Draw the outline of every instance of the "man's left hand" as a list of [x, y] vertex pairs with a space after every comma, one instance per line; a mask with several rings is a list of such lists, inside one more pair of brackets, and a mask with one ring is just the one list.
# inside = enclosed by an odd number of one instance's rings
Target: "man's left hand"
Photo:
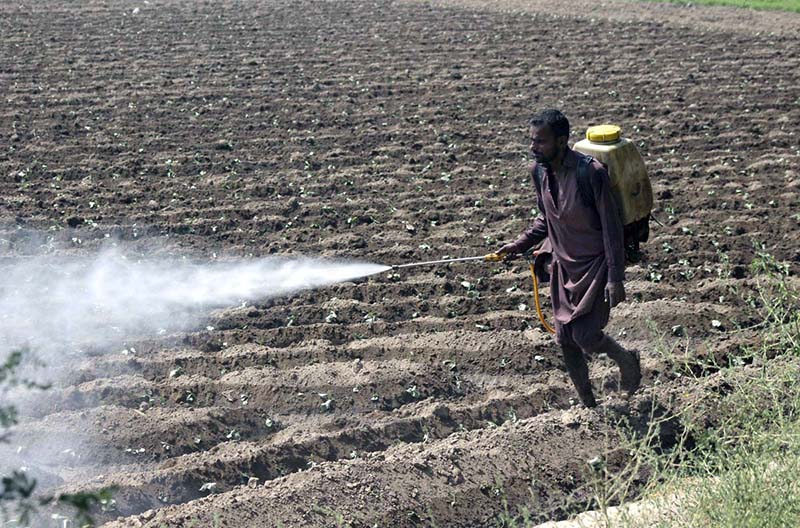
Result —
[[622, 282], [610, 282], [606, 284], [605, 293], [605, 301], [609, 303], [609, 307], [612, 308], [624, 301], [625, 301], [626, 297], [624, 286]]

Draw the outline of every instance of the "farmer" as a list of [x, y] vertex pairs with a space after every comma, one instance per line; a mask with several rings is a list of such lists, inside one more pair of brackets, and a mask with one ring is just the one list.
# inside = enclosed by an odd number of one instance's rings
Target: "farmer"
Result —
[[530, 120], [531, 151], [535, 159], [531, 172], [538, 181], [534, 181], [540, 214], [517, 240], [500, 248], [498, 253], [502, 255], [521, 253], [544, 241], [538, 253], [552, 253], [551, 276], [551, 297], [555, 318], [556, 339], [561, 347], [567, 371], [583, 404], [588, 408], [596, 405], [590, 381], [586, 357], [604, 353], [616, 362], [620, 370], [620, 388], [631, 395], [639, 387], [641, 374], [638, 355], [623, 348], [602, 330], [608, 322], [610, 309], [625, 300], [623, 230], [615, 199], [610, 191], [608, 171], [595, 159], [587, 166], [590, 189], [583, 191], [593, 193], [594, 205], [587, 205], [581, 196], [576, 173], [581, 154], [568, 147], [569, 121], [560, 111], [549, 109], [539, 113]]

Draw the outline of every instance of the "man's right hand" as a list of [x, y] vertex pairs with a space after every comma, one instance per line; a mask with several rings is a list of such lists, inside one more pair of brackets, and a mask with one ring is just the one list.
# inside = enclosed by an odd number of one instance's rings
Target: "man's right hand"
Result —
[[514, 255], [514, 254], [518, 253], [517, 246], [513, 243], [508, 243], [501, 247], [496, 253], [502, 256]]

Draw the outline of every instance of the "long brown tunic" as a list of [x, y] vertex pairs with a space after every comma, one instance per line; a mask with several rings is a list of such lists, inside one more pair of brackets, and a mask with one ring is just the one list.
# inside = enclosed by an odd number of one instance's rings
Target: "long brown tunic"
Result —
[[[541, 184], [541, 194], [537, 197], [540, 214], [531, 225], [514, 243], [519, 252], [525, 251], [546, 238], [543, 250], [552, 250], [551, 296], [556, 322], [564, 325], [597, 309], [603, 296], [606, 283], [624, 281], [624, 263], [623, 230], [616, 202], [609, 188], [609, 177], [605, 168], [595, 160], [590, 164], [589, 177], [595, 200], [595, 207], [586, 207], [580, 196], [576, 177], [578, 154], [569, 148], [560, 169], [555, 175], [546, 165]], [[530, 172], [535, 179], [536, 163]]]

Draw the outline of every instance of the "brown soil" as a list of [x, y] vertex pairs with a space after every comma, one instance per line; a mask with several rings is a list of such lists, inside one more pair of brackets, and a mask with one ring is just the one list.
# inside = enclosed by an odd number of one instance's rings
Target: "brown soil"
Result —
[[50, 0], [0, 5], [1, 171], [0, 250], [8, 258], [48, 245], [79, 253], [100, 247], [108, 235], [143, 252], [222, 258], [294, 254], [352, 258], [389, 264], [487, 253], [525, 228], [534, 201], [526, 172], [526, 119], [533, 109], [554, 105], [567, 110], [578, 140], [587, 125], [615, 121], [637, 142], [651, 173], [658, 202], [646, 262], [628, 268], [629, 302], [615, 309], [609, 331], [643, 354], [644, 387], [629, 404], [613, 395], [615, 370], [606, 358], [591, 363], [596, 388], [613, 394], [597, 412], [569, 407], [573, 393], [554, 342], [537, 325], [525, 266], [456, 265], [406, 270], [212, 314], [206, 330], [141, 340], [125, 350], [99, 350], [69, 372], [63, 382], [26, 411], [16, 439], [26, 466], [57, 442], [61, 466], [40, 468], [42, 484], [60, 490], [117, 485], [116, 509], [96, 515], [111, 526], [332, 526], [339, 520], [358, 526], [484, 526], [525, 504], [537, 520], [560, 519], [591, 504], [587, 460], [606, 454], [612, 469], [625, 461], [614, 449], [621, 415], [644, 427], [651, 407], [687, 385], [672, 372], [662, 350], [677, 343], [690, 355], [732, 355], [756, 336], [748, 327], [758, 322], [731, 290], [748, 288], [755, 241], [799, 271], [800, 83], [800, 16], [728, 9], [620, 2], [445, 2], [157, 1], [144, 2]]

